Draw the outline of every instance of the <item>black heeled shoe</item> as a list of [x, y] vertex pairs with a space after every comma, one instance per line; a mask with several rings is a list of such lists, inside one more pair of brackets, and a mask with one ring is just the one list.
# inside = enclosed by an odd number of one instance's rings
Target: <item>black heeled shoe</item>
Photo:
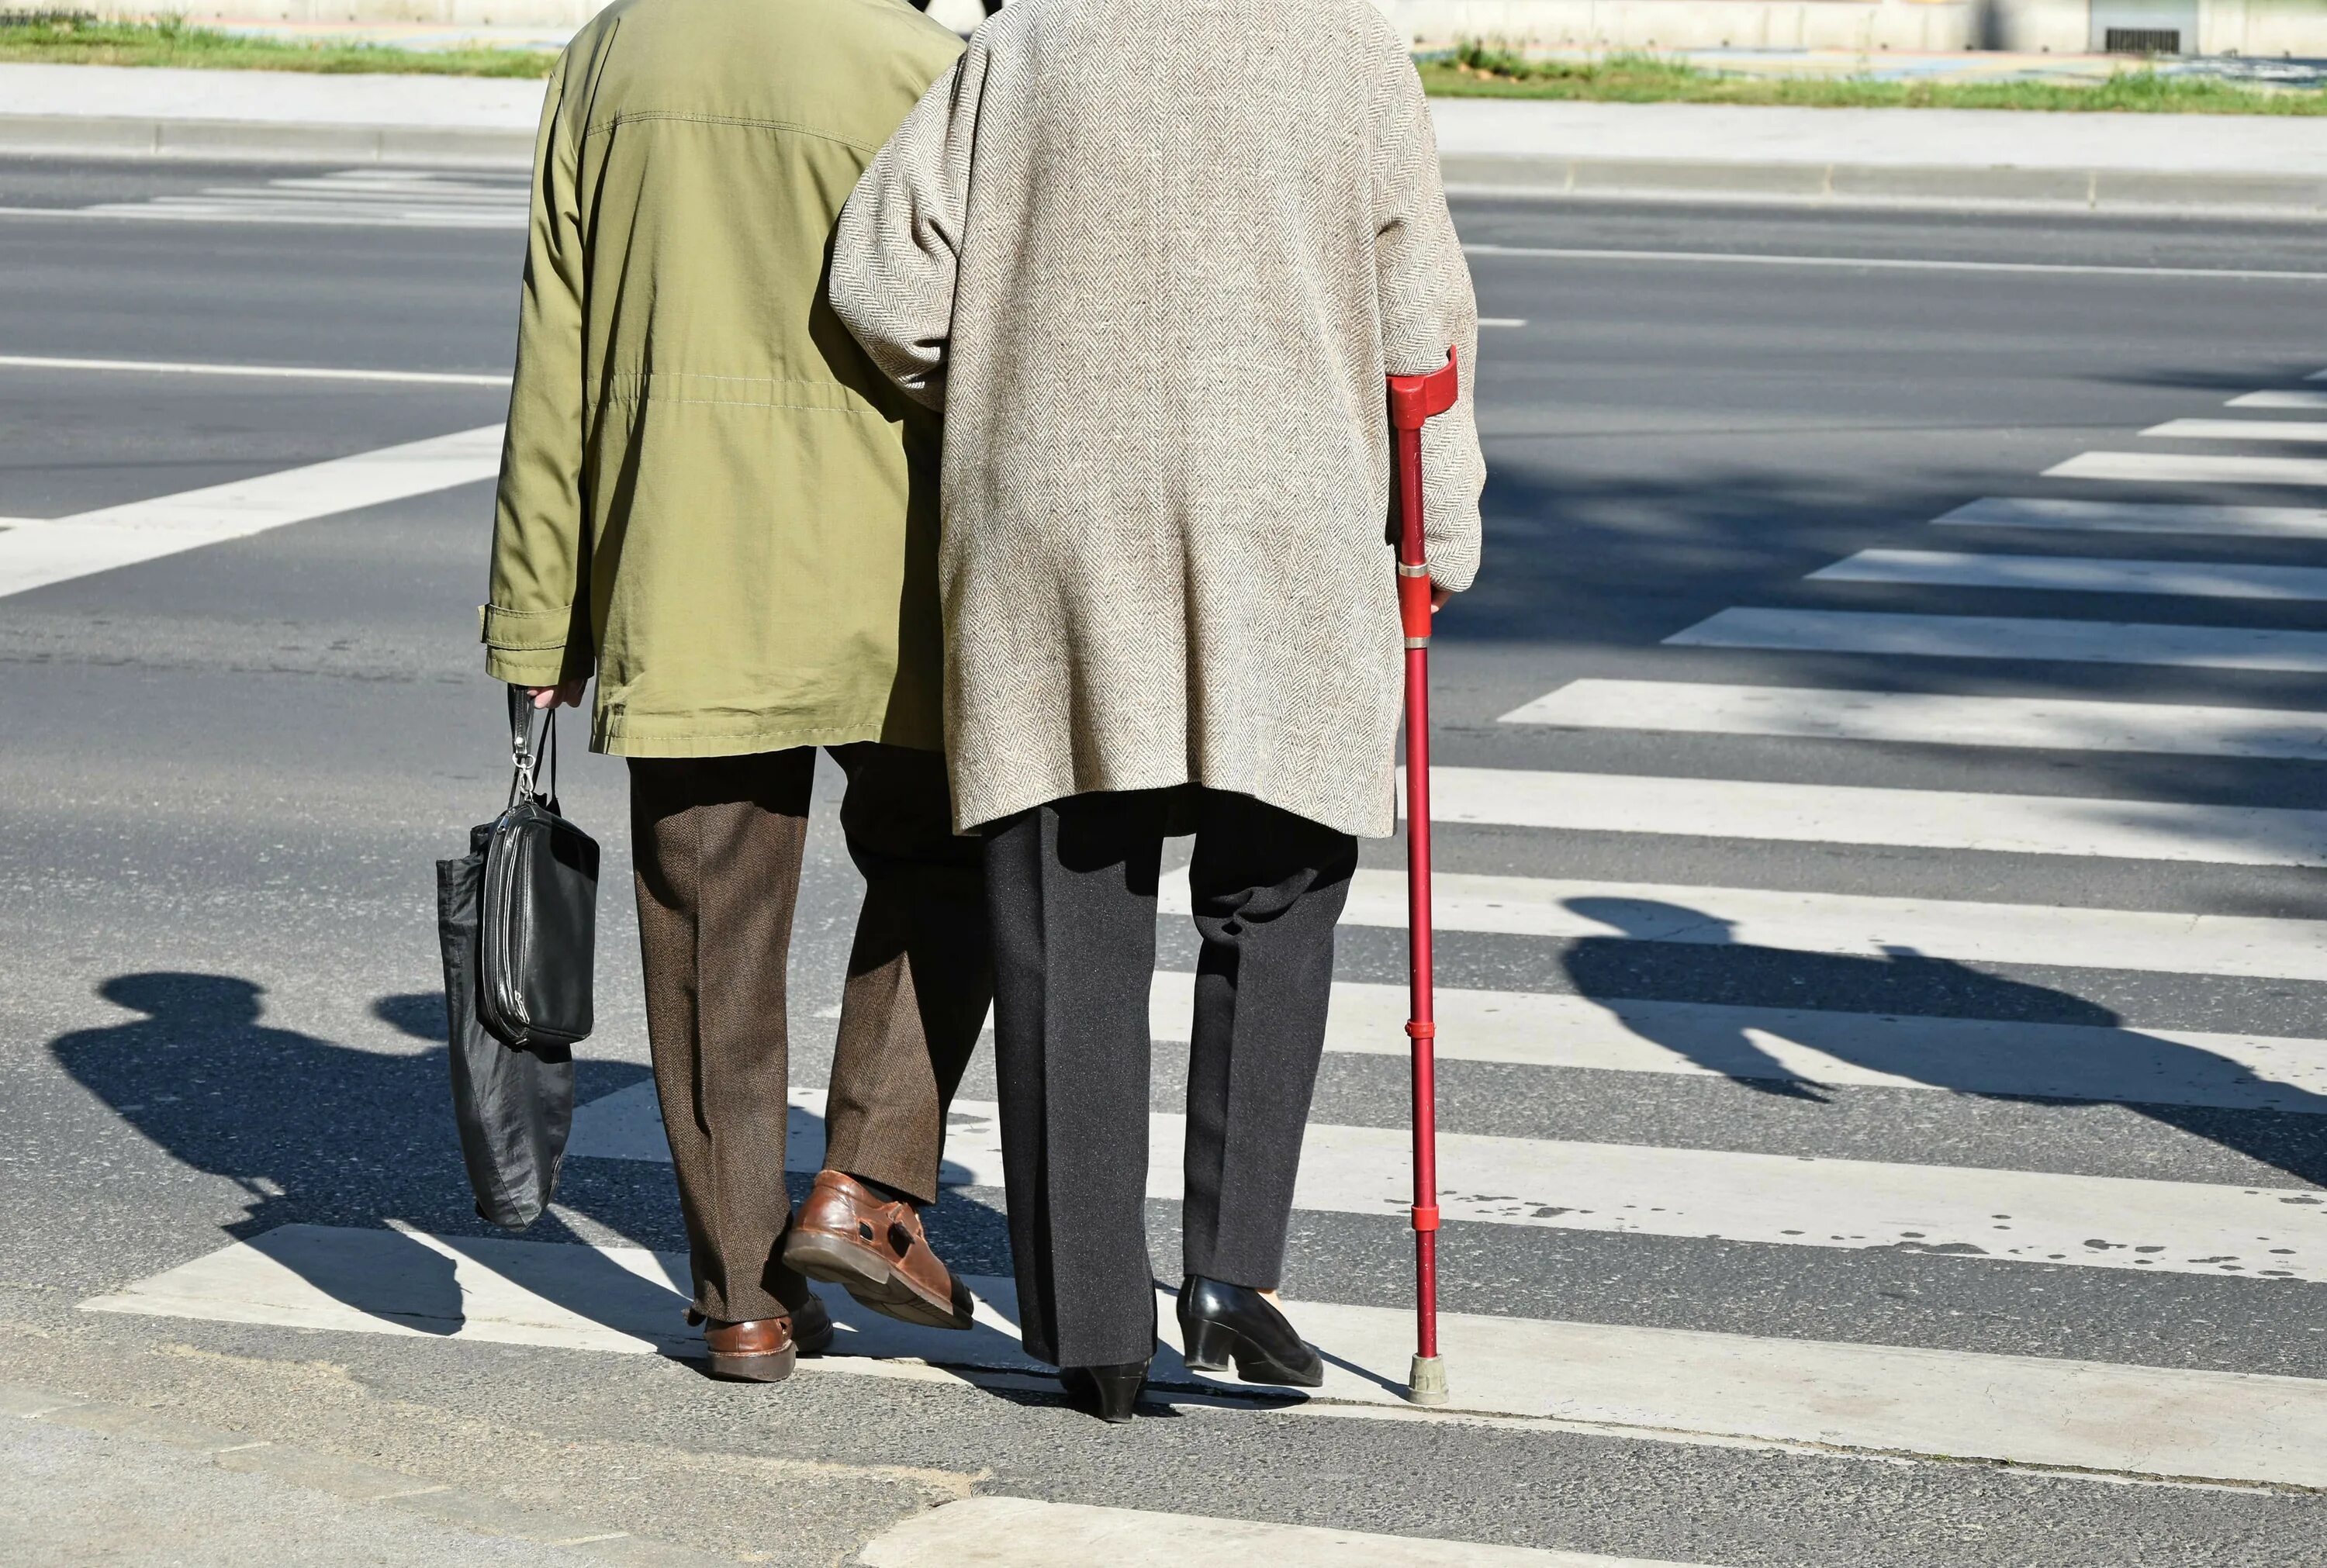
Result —
[[1316, 1349], [1301, 1339], [1279, 1311], [1256, 1289], [1189, 1275], [1179, 1294], [1178, 1310], [1186, 1364], [1192, 1370], [1217, 1376], [1226, 1375], [1232, 1361], [1238, 1377], [1245, 1382], [1317, 1388], [1323, 1382], [1323, 1362]]
[[1078, 1409], [1110, 1424], [1133, 1421], [1138, 1397], [1144, 1387], [1151, 1361], [1092, 1367], [1061, 1367], [1058, 1377], [1071, 1404]]

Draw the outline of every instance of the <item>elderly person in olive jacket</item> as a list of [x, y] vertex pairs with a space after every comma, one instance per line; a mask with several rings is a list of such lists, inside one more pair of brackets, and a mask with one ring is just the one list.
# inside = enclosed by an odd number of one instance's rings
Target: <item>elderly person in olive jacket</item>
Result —
[[1193, 6], [1020, 0], [985, 24], [865, 173], [837, 230], [833, 304], [885, 372], [946, 418], [940, 577], [946, 611], [948, 742], [959, 825], [985, 829], [997, 963], [997, 1054], [1010, 1218], [1024, 1339], [1098, 1414], [1128, 1415], [1154, 1343], [1153, 1299], [1142, 1218], [1149, 1100], [1148, 1010], [1162, 837], [1194, 826], [1189, 894], [1202, 942], [1188, 1093], [1182, 1324], [1192, 1367], [1313, 1385], [1320, 1364], [1266, 1295], [1280, 1275], [1300, 1143], [1323, 1039], [1334, 934], [1360, 836], [1391, 830], [1401, 643], [1388, 516], [1385, 374], [1429, 372], [1459, 350], [1463, 396], [1425, 435], [1429, 562], [1441, 596], [1469, 585], [1479, 560], [1481, 463], [1469, 397], [1476, 305], [1443, 195], [1424, 93], [1400, 40], [1365, 0], [1208, 0]]
[[[617, 0], [578, 33], [554, 70], [539, 135], [518, 350], [482, 633], [490, 673], [549, 701], [575, 701], [594, 672], [593, 747], [628, 758], [650, 1041], [714, 1373], [774, 1381], [833, 1332], [804, 1275], [834, 1280], [877, 1309], [915, 1322], [967, 1328], [968, 1296], [929, 1248], [916, 1210], [934, 1198], [946, 1108], [989, 1006], [991, 967], [977, 845], [952, 835], [939, 727], [940, 632], [935, 575], [937, 419], [894, 391], [830, 313], [823, 276], [833, 225], [861, 170], [961, 43], [898, 0]], [[795, 1224], [785, 1183], [787, 955], [818, 747], [847, 773], [841, 826], [867, 886], [848, 968], [828, 1101], [826, 1164]]]

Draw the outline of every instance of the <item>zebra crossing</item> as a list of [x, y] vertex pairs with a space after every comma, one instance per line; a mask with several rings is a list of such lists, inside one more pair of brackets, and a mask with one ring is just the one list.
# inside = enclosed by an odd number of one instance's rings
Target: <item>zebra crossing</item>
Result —
[[[2091, 453], [2048, 471], [2082, 492], [1980, 498], [1930, 521], [1995, 533], [1982, 549], [1865, 549], [1807, 575], [1808, 604], [1734, 604], [1669, 636], [1636, 678], [1580, 677], [1503, 713], [1492, 729], [1558, 762], [1565, 736], [1684, 736], [1712, 766], [1677, 773], [1474, 765], [1459, 754], [1434, 779], [1448, 863], [1435, 890], [1444, 963], [1458, 970], [1468, 942], [1511, 944], [1531, 981], [1491, 987], [1453, 975], [1441, 994], [1439, 1053], [1449, 1086], [1502, 1073], [1578, 1092], [1616, 1078], [1643, 1104], [1724, 1084], [1789, 1089], [1788, 1115], [1825, 1116], [1857, 1096], [1900, 1096], [1911, 1133], [1876, 1153], [1756, 1145], [1618, 1123], [1584, 1137], [1468, 1125], [1453, 1094], [1442, 1128], [1443, 1206], [1450, 1238], [1595, 1237], [1613, 1249], [1679, 1242], [1781, 1260], [1853, 1259], [1871, 1272], [1917, 1263], [2021, 1280], [2292, 1293], [2327, 1281], [2327, 1199], [2317, 1166], [2238, 1149], [2243, 1179], [2191, 1179], [2174, 1156], [2208, 1145], [2220, 1115], [2305, 1118], [2327, 1113], [2327, 1039], [2135, 1018], [2027, 1019], [1971, 1002], [1878, 1013], [1824, 1005], [1810, 985], [1790, 1003], [1597, 992], [1571, 961], [1578, 950], [1936, 965], [1986, 977], [2091, 972], [2256, 989], [2327, 983], [2327, 919], [2285, 909], [2184, 907], [2176, 879], [2202, 865], [2327, 869], [2327, 811], [2129, 786], [2124, 796], [1965, 787], [1967, 773], [2037, 759], [2198, 759], [2224, 768], [2327, 762], [2327, 713], [2256, 705], [2230, 686], [2190, 701], [2103, 700], [2046, 680], [2062, 664], [2214, 672], [2327, 670], [2327, 631], [2237, 623], [2246, 602], [2317, 602], [2327, 568], [2236, 560], [2237, 542], [2327, 538], [2327, 509], [2216, 499], [2201, 486], [2314, 484], [2276, 458]], [[1456, 1416], [1691, 1442], [1970, 1458], [2154, 1479], [2327, 1487], [2327, 1377], [1925, 1344], [1463, 1310], [1446, 1320]], [[634, 1246], [565, 1245], [287, 1225], [84, 1304], [91, 1310], [631, 1353], [687, 1353], [682, 1258]], [[1710, 886], [1666, 870], [1679, 841], [1816, 845], [1851, 863], [1967, 854], [2148, 867], [2154, 897], [2134, 908], [1998, 901], [1967, 877], [1960, 897], [1838, 890], [1818, 866], [1780, 862], [1760, 882]], [[1406, 1134], [1388, 1106], [1378, 1123], [1321, 1112], [1309, 1129], [1297, 1202], [1319, 1235], [1391, 1237], [1405, 1214]], [[2159, 1108], [2151, 1171], [1980, 1164], [1950, 1151], [1950, 1120], [1970, 1101], [2013, 1103], [2039, 1128], [2094, 1106]], [[1027, 1380], [1008, 1280], [981, 1277], [978, 1328], [966, 1336], [917, 1331], [836, 1302], [844, 1330], [831, 1374]], [[1337, 1298], [1292, 1308], [1335, 1363], [1327, 1387], [1302, 1413], [1397, 1420], [1410, 1319], [1400, 1308]], [[1328, 1039], [1328, 1082], [1403, 1054], [1404, 987], [1344, 966]], [[632, 1171], [668, 1160], [651, 1087], [638, 1083], [580, 1107], [569, 1158]], [[1556, 863], [1569, 835], [1620, 835], [1646, 845], [1630, 880], [1463, 869], [1462, 846], [1490, 835]], [[944, 1181], [976, 1204], [1000, 1205], [995, 1107], [974, 1097], [956, 1105]], [[1366, 869], [1355, 878], [1345, 922], [1358, 937], [1404, 928], [1403, 876]], [[1788, 779], [1724, 777], [1720, 746], [1777, 741], [1825, 747]], [[1933, 788], [1853, 784], [1835, 761], [1882, 750], [1896, 762], [1950, 759]], [[1182, 1121], [1160, 1108], [1150, 1120], [1149, 1197], [1177, 1199]], [[1150, 1013], [1159, 1041], [1188, 1038], [1192, 976], [1158, 973]], [[790, 1163], [804, 1172], [821, 1160], [821, 1095], [794, 1091]], [[2146, 621], [2096, 621], [2053, 609], [2061, 593], [2140, 595]], [[1236, 1397], [1177, 1362], [1166, 1310], [1158, 1379], [1174, 1399]], [[2221, 560], [2151, 559], [2140, 539], [2204, 539]], [[2018, 532], [2100, 546], [2122, 556], [2016, 550]], [[2301, 410], [2321, 395], [2263, 388], [2231, 407]], [[1688, 680], [1706, 649], [1734, 656], [1726, 680]], [[1816, 602], [1876, 583], [1898, 608]], [[1793, 677], [1790, 655], [1819, 654], [1818, 685]], [[1186, 910], [1184, 874], [1164, 885], [1166, 911]]]
[[528, 184], [524, 174], [438, 169], [360, 168], [317, 174], [285, 176], [258, 182], [210, 186], [191, 194], [165, 193], [141, 200], [99, 202], [71, 209], [9, 209], [16, 216], [64, 211], [79, 216], [138, 220], [465, 229], [521, 228], [527, 220]]

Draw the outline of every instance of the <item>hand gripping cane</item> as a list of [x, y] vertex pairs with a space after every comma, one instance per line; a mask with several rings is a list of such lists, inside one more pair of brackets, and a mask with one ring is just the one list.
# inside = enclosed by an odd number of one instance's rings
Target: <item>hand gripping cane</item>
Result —
[[1411, 1215], [1416, 1237], [1417, 1346], [1410, 1371], [1409, 1399], [1420, 1405], [1445, 1405], [1450, 1395], [1437, 1345], [1435, 1244], [1439, 1220], [1435, 1169], [1434, 988], [1432, 947], [1427, 651], [1432, 622], [1431, 585], [1425, 563], [1421, 436], [1425, 420], [1453, 406], [1460, 388], [1456, 354], [1450, 349], [1445, 366], [1427, 375], [1388, 377], [1399, 527], [1397, 585], [1404, 636], [1411, 994], [1410, 1038], [1413, 1077], [1414, 1201]]

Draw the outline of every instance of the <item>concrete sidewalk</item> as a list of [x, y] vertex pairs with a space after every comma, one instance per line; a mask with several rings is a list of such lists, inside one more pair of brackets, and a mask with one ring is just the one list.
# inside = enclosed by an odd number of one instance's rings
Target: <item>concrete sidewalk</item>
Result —
[[[1434, 102], [1449, 185], [1470, 191], [1686, 195], [1691, 198], [2036, 204], [2092, 208], [2247, 210], [2327, 217], [2327, 118], [1894, 109], [1821, 109], [1450, 98]], [[521, 163], [528, 155], [543, 89], [537, 82], [416, 76], [342, 76], [0, 63], [0, 152], [144, 154], [357, 162]]]
[[1901, 108], [1837, 109], [1456, 98], [1433, 102], [1442, 155], [1452, 188], [1841, 201], [2045, 204], [2095, 208], [2256, 210], [2327, 217], [2327, 117], [2063, 113]]

